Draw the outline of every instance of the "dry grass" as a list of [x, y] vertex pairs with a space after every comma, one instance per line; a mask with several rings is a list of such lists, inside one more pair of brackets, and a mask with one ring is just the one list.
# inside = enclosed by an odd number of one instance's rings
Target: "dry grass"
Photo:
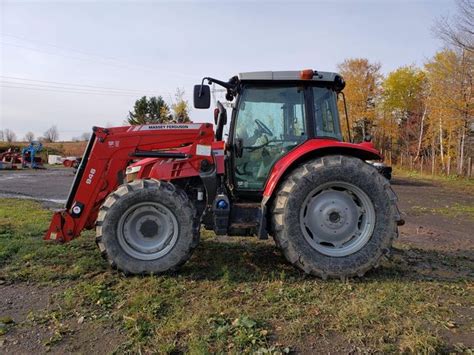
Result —
[[[48, 154], [54, 154], [66, 156], [82, 156], [86, 146], [87, 142], [55, 142], [53, 143], [43, 143], [43, 151], [40, 155], [45, 158]], [[20, 150], [29, 144], [26, 142], [15, 142], [11, 144], [4, 142], [0, 142], [0, 153], [6, 150], [11, 147], [15, 147]]]

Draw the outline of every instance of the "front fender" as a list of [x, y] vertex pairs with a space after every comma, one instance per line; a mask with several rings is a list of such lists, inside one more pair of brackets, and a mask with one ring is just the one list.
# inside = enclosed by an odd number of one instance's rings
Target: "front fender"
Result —
[[296, 166], [308, 160], [327, 155], [340, 154], [354, 156], [364, 160], [381, 160], [382, 156], [379, 151], [375, 148], [371, 142], [366, 142], [359, 144], [348, 143], [327, 139], [313, 139], [305, 142], [294, 149], [275, 163], [270, 173], [265, 186], [263, 194], [263, 204], [265, 205], [286, 173], [290, 171]]

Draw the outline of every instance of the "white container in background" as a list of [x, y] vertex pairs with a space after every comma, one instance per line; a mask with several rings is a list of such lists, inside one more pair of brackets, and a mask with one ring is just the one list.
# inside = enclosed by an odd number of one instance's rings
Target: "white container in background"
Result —
[[48, 155], [48, 164], [52, 165], [57, 164], [62, 164], [62, 162], [63, 158], [61, 156], [57, 155]]

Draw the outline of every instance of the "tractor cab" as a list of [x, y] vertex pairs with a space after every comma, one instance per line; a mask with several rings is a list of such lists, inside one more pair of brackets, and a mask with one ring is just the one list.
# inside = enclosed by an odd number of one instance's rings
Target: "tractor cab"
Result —
[[[345, 84], [341, 76], [335, 73], [302, 70], [304, 71], [259, 72], [241, 73], [225, 82], [210, 78], [204, 78], [202, 82], [215, 83], [227, 88], [226, 98], [233, 103], [227, 148], [229, 181], [234, 190], [247, 195], [262, 192], [274, 164], [296, 147], [312, 139], [319, 138], [342, 142], [343, 138], [337, 105], [337, 95], [344, 88]], [[195, 85], [195, 108], [208, 108], [210, 103], [210, 89], [206, 84]], [[227, 121], [223, 105], [219, 102], [215, 111], [216, 139], [222, 139], [223, 126]]]

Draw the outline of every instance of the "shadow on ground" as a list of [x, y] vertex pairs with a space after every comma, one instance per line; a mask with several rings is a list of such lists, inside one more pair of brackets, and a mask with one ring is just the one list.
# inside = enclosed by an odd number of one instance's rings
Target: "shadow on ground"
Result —
[[423, 187], [435, 187], [435, 185], [434, 184], [427, 181], [420, 180], [408, 179], [398, 178], [398, 177], [391, 180], [391, 184], [393, 185], [404, 186]]
[[[192, 258], [179, 272], [181, 276], [197, 280], [216, 280], [224, 277], [233, 282], [268, 281], [283, 278], [296, 281], [306, 278], [312, 279], [313, 277], [304, 274], [288, 263], [278, 249], [269, 242], [238, 241], [224, 242], [213, 240], [204, 240]], [[474, 280], [474, 254], [471, 250], [447, 251], [436, 251], [411, 248], [407, 249], [403, 247], [393, 249], [390, 258], [382, 263], [380, 268], [368, 272], [362, 280], [366, 282], [390, 278], [404, 278], [408, 280], [424, 280], [457, 281], [464, 279]]]

